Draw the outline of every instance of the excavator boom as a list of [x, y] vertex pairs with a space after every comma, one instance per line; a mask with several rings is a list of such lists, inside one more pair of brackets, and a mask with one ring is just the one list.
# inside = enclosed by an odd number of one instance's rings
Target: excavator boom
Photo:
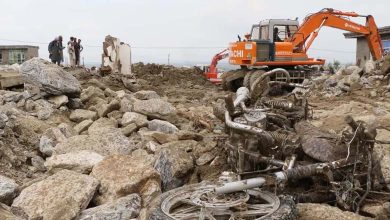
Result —
[[[374, 18], [370, 15], [366, 16], [360, 15], [354, 12], [344, 12], [338, 11], [331, 9], [324, 9], [316, 13], [309, 15], [304, 21], [297, 31], [288, 41], [292, 42], [295, 52], [302, 52], [306, 53], [310, 47], [315, 38], [317, 37], [318, 33], [323, 26], [331, 27], [364, 35], [366, 38], [374, 60], [381, 59], [383, 52], [383, 48], [378, 30]], [[366, 17], [366, 22], [365, 26], [358, 24], [347, 19], [346, 17]]]

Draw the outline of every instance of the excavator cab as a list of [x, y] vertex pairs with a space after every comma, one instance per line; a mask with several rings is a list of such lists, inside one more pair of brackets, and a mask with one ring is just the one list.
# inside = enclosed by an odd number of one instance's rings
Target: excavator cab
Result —
[[[230, 51], [229, 62], [234, 65], [238, 65], [257, 66], [273, 64], [281, 64], [281, 62], [289, 62], [293, 60], [293, 49], [291, 42], [287, 41], [298, 31], [299, 24], [297, 20], [283, 19], [270, 19], [268, 20], [264, 20], [259, 23], [252, 26], [250, 37], [247, 41], [231, 43], [230, 46]], [[307, 59], [306, 53], [298, 59]]]
[[260, 24], [253, 25], [251, 31], [251, 39], [255, 41], [261, 40], [265, 40], [271, 42], [282, 42], [294, 35], [298, 28], [299, 24], [297, 20], [281, 19], [271, 19], [269, 20], [265, 20], [260, 22]]

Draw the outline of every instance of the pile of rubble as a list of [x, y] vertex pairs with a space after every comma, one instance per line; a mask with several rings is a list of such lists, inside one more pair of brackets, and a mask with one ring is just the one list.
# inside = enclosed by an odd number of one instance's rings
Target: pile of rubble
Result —
[[[158, 199], [164, 193], [182, 186], [218, 179], [223, 171], [231, 170], [232, 154], [223, 148], [230, 133], [225, 133], [225, 123], [215, 116], [224, 119], [224, 114], [213, 113], [213, 106], [224, 104], [225, 92], [205, 79], [201, 70], [194, 68], [178, 68], [166, 65], [135, 63], [132, 67], [131, 86], [116, 72], [107, 73], [84, 69], [64, 69], [35, 57], [18, 67], [25, 81], [25, 90], [0, 91], [0, 219], [146, 219], [159, 204]], [[312, 124], [328, 131], [320, 134], [335, 137], [345, 129], [344, 117], [350, 114], [354, 119], [366, 121], [374, 118], [381, 127], [376, 138], [384, 144], [375, 148], [380, 157], [384, 157], [381, 164], [386, 181], [390, 176], [390, 152], [386, 143], [390, 135], [385, 128], [390, 128], [387, 98], [389, 93], [388, 78], [390, 58], [386, 58], [376, 63], [369, 62], [363, 69], [354, 66], [341, 69], [334, 75], [324, 74], [305, 83], [311, 88], [307, 94], [308, 103], [316, 107], [311, 111], [307, 111], [308, 104], [299, 99], [299, 111], [291, 113], [288, 118], [278, 117], [279, 112], [269, 115], [274, 131], [293, 131], [295, 127], [282, 124], [294, 118], [297, 122], [313, 115]], [[328, 205], [305, 203], [297, 205], [301, 219], [320, 218], [319, 213], [332, 213], [332, 217], [358, 219], [363, 217]], [[363, 207], [363, 212], [378, 216], [387, 210], [379, 204], [375, 206]], [[268, 99], [260, 99], [258, 106], [272, 108], [278, 104]], [[232, 110], [234, 122], [241, 123], [242, 119]], [[375, 97], [374, 101], [363, 103], [366, 97]], [[249, 115], [246, 119], [250, 120], [260, 115]], [[334, 106], [329, 105], [329, 100], [334, 101]]]
[[370, 60], [366, 62], [363, 68], [356, 66], [347, 66], [349, 67], [342, 66], [335, 74], [331, 74], [325, 71], [319, 76], [314, 78], [309, 82], [306, 83], [311, 86], [313, 91], [319, 91], [318, 96], [333, 97], [348, 94], [357, 90], [364, 90], [368, 91], [369, 96], [373, 98], [384, 97], [390, 97], [390, 86], [388, 86], [390, 69], [390, 57], [389, 55], [376, 62]]
[[[217, 157], [217, 143], [212, 137], [208, 138], [207, 134], [213, 134], [213, 126], [207, 122], [207, 117], [197, 123], [189, 123], [196, 115], [184, 106], [176, 107], [154, 91], [144, 90], [132, 92], [117, 83], [115, 91], [104, 83], [111, 80], [113, 76], [103, 77], [96, 73], [85, 71], [67, 71], [42, 59], [34, 58], [22, 64], [20, 70], [25, 80], [25, 91], [0, 91], [0, 126], [1, 131], [0, 154], [0, 203], [3, 203], [0, 209], [0, 218], [13, 219], [17, 217], [29, 219], [118, 219], [145, 218], [147, 207], [151, 200], [163, 192], [190, 182], [202, 181], [203, 176], [196, 170], [198, 165], [212, 166], [216, 169], [212, 172], [207, 172], [207, 176], [220, 173], [221, 158]], [[210, 111], [209, 118], [213, 117]]]

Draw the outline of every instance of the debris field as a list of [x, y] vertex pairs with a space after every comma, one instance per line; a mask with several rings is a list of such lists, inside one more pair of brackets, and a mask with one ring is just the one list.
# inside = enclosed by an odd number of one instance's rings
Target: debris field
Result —
[[[154, 64], [134, 63], [124, 82], [123, 76], [105, 67], [102, 71], [82, 68], [62, 68], [38, 58], [30, 59], [17, 67], [25, 82], [25, 86], [0, 91], [0, 219], [199, 219], [200, 212], [207, 220], [219, 215], [210, 211], [217, 206], [221, 216], [230, 215], [231, 219], [256, 219], [257, 213], [268, 212], [271, 219], [390, 219], [390, 210], [388, 184], [390, 177], [390, 87], [389, 83], [390, 57], [386, 56], [378, 62], [367, 62], [364, 68], [354, 66], [342, 67], [333, 74], [321, 68], [300, 86], [273, 93], [281, 87], [270, 83], [259, 97], [250, 97], [248, 89], [242, 87], [235, 92], [228, 92], [208, 81], [200, 69]], [[243, 189], [240, 180], [253, 180], [257, 186]]]

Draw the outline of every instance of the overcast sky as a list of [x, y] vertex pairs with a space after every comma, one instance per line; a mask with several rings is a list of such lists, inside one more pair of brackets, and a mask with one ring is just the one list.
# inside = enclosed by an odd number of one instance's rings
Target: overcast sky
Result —
[[[169, 54], [172, 63], [207, 63], [216, 52], [221, 51], [220, 47], [227, 47], [228, 43], [237, 39], [237, 34], [243, 35], [250, 31], [251, 25], [268, 18], [289, 18], [294, 19], [298, 17], [300, 22], [308, 14], [329, 7], [345, 11], [353, 11], [363, 14], [372, 14], [375, 18], [378, 26], [390, 25], [390, 1], [386, 0], [328, 0], [324, 1], [290, 0], [269, 1], [263, 0], [168, 0], [161, 1], [153, 0], [68, 0], [64, 1], [50, 0], [0, 0], [1, 15], [0, 44], [30, 44], [40, 46], [39, 55], [44, 58], [48, 58], [47, 45], [57, 35], [63, 35], [66, 43], [70, 36], [81, 38], [85, 49], [82, 54], [86, 62], [100, 62], [101, 56], [101, 46], [105, 36], [109, 34], [119, 38], [133, 47], [132, 51], [133, 63], [138, 61], [166, 63]], [[343, 31], [330, 28], [323, 28], [313, 45], [310, 55], [316, 58], [324, 58], [330, 61], [334, 59], [344, 62], [355, 62], [355, 40], [347, 39], [342, 36]], [[364, 19], [354, 19], [360, 23], [364, 24]], [[208, 47], [206, 48], [178, 48], [176, 47]]]

